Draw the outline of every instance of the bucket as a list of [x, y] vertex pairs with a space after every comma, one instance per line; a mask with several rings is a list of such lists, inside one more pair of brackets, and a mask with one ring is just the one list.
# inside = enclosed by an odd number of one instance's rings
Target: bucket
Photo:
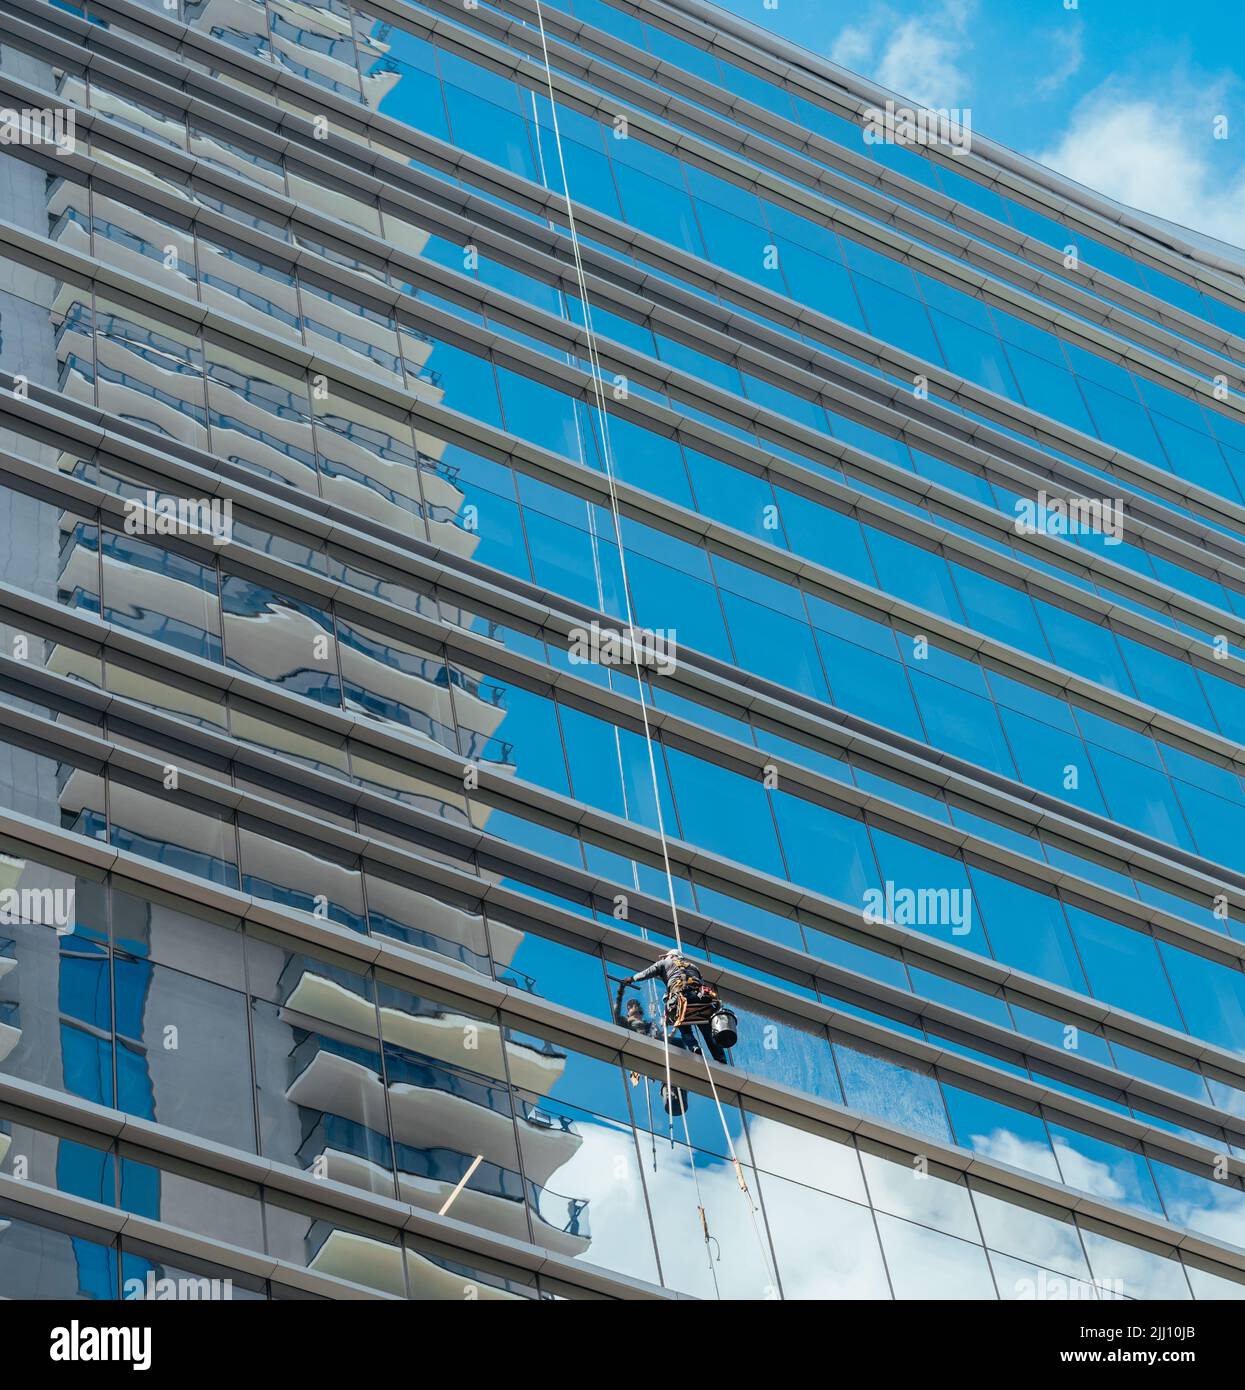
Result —
[[733, 1048], [737, 1042], [737, 1018], [730, 1010], [722, 1008], [713, 1016], [710, 1027], [713, 1039], [721, 1047], [727, 1049]]

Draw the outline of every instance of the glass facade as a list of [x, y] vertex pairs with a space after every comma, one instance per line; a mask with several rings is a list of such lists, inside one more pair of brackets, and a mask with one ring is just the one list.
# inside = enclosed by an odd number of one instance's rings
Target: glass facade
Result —
[[[0, 106], [70, 114], [73, 142], [0, 146], [0, 1155], [0, 1295], [117, 1300], [195, 1283], [232, 1298], [1234, 1299], [1245, 1296], [1245, 419], [1234, 374], [1245, 350], [1245, 280], [1055, 192], [1043, 172], [863, 138], [864, 96], [766, 46], [716, 42], [696, 1], [565, 0], [91, 3], [0, 0]], [[619, 1026], [617, 986], [679, 940], [739, 1019], [724, 1065]], [[583, 643], [628, 629], [668, 641], [661, 660]]]

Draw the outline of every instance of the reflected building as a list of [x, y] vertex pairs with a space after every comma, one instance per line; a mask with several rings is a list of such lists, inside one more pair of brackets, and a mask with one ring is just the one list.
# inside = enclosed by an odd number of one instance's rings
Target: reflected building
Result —
[[[1241, 1298], [1245, 1270], [1245, 883], [1233, 858], [1245, 828], [1245, 598], [1235, 562], [1245, 531], [1245, 427], [1234, 370], [1245, 344], [1245, 266], [1231, 249], [1193, 240], [978, 141], [968, 157], [862, 138], [869, 110], [885, 93], [694, 1], [546, 0], [555, 131], [535, 6], [231, 0], [25, 4], [0, 37], [4, 104], [72, 108], [74, 151], [6, 145], [0, 175], [0, 1294], [95, 1299], [143, 1296], [152, 1281], [229, 1280], [231, 1298], [557, 1299]], [[710, 1091], [702, 1057], [618, 1027], [614, 991], [679, 936], [739, 1015], [740, 1038]], [[678, 634], [669, 671], [576, 661], [575, 632], [628, 623]], [[1120, 535], [1056, 526], [1051, 498], [1119, 503]], [[150, 497], [172, 508], [230, 504], [225, 531], [151, 524]], [[687, 1110], [663, 1109], [667, 1065]]]

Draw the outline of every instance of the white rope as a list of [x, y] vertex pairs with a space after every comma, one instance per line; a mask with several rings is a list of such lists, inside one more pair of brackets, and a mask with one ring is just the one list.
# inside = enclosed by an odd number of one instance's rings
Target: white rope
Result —
[[747, 1205], [767, 1276], [771, 1281], [771, 1288], [778, 1290], [776, 1274], [770, 1264], [767, 1245], [760, 1229], [758, 1210], [746, 1181], [743, 1169], [733, 1143], [711, 1069], [702, 1050], [706, 1074], [723, 1131], [732, 1165]]
[[721, 1295], [717, 1277], [706, 1210], [694, 1156], [694, 1147], [691, 1141], [687, 1121], [686, 1106], [682, 1113], [683, 1130], [696, 1192], [698, 1208], [709, 1267], [716, 1298], [720, 1301]]
[[[606, 612], [603, 578], [600, 556], [600, 545], [592, 499], [584, 499], [591, 549], [598, 611]], [[619, 774], [624, 819], [630, 820], [630, 801], [621, 746], [621, 729], [617, 723], [612, 724], [617, 767]], [[549, 187], [545, 164], [535, 90], [531, 94], [533, 120], [542, 186]], [[587, 455], [578, 410], [573, 408], [572, 413], [575, 428], [577, 453], [580, 464], [587, 468]], [[667, 1092], [669, 1096], [671, 1083], [668, 1032], [665, 1025], [663, 1008], [663, 1038]], [[646, 983], [650, 1018], [657, 1018], [658, 1004], [655, 983], [651, 980]], [[584, 307], [586, 332], [591, 333], [587, 317], [589, 310], [581, 274], [580, 278], [581, 302]], [[560, 136], [556, 140], [563, 172], [564, 194], [570, 211], [569, 187], [566, 182], [565, 165], [561, 158]], [[633, 887], [638, 894], [640, 889], [637, 863], [633, 858], [630, 862]], [[674, 1147], [674, 1118], [671, 1110], [668, 1127], [670, 1147]], [[570, 318], [568, 297], [563, 290], [559, 290], [559, 299], [567, 309], [566, 318]], [[614, 691], [613, 672], [608, 666], [605, 672], [609, 690]], [[650, 941], [648, 929], [641, 924], [639, 928], [642, 939], [647, 945]], [[649, 1082], [645, 1082], [650, 1112], [650, 1131], [656, 1140], [651, 1121], [651, 1097], [648, 1092]], [[569, 365], [575, 365], [572, 352], [565, 353]], [[621, 556], [622, 542], [620, 531], [617, 536]], [[553, 107], [552, 89], [550, 85], [551, 103]], [[557, 123], [555, 111], [555, 137]], [[553, 223], [550, 218], [549, 224], [552, 229]], [[678, 936], [676, 921], [676, 941]]]
[[669, 1133], [670, 1147], [674, 1148], [674, 1130], [672, 1100], [673, 1095], [670, 1056], [670, 1043], [667, 1013], [663, 1003], [661, 1010], [664, 1065], [666, 1081], [666, 1091], [667, 1099], [671, 1106], [669, 1113]]
[[[578, 233], [569, 186], [541, 0], [535, 2], [555, 140], [566, 207], [569, 236], [582, 305], [591, 379], [602, 433], [602, 455], [618, 549], [623, 596], [642, 719], [676, 948], [683, 951], [677, 900], [667, 838], [644, 680], [641, 669], [624, 543], [621, 528], [621, 511], [613, 466], [608, 411]], [[748, 1207], [766, 1274], [777, 1288], [754, 1202], [737, 1155], [710, 1066], [705, 1046], [699, 1049], [728, 1150], [742, 1194]], [[668, 1024], [663, 1007], [663, 1034], [672, 1145], [674, 1093], [671, 1082]], [[599, 564], [595, 552], [596, 538], [593, 526], [594, 559], [597, 569], [599, 602], [604, 610]], [[535, 122], [538, 148], [541, 142], [539, 121]]]
[[[634, 636], [635, 626], [625, 548], [621, 532], [621, 513], [612, 461], [612, 449], [602, 373], [591, 318], [591, 309], [566, 168], [541, 3], [537, 0], [536, 7], [556, 145], [567, 211], [568, 227], [583, 311], [590, 370], [602, 432], [602, 454], [618, 548], [626, 620], [630, 634]], [[629, 642], [635, 671], [654, 796], [657, 824], [668, 887], [676, 947], [683, 950], [673, 875], [670, 862], [645, 689], [636, 641]]]

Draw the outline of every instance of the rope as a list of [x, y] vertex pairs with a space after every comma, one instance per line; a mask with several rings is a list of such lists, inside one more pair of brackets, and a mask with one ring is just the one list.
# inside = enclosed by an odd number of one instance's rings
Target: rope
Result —
[[651, 1095], [651, 1079], [644, 1075], [648, 1123], [651, 1142], [651, 1159], [654, 1173], [657, 1173], [657, 1160], [656, 1137], [653, 1122], [653, 1115]]
[[[570, 239], [583, 310], [591, 376], [602, 430], [602, 453], [618, 547], [625, 613], [629, 631], [634, 633], [635, 625], [625, 548], [621, 533], [621, 512], [612, 460], [612, 448], [602, 372], [596, 343], [578, 233], [569, 188], [541, 3], [537, 0], [536, 7], [556, 145], [566, 204]], [[676, 895], [674, 888], [644, 682], [636, 643], [632, 640], [630, 647], [635, 671], [654, 797], [658, 832], [662, 847], [663, 864], [667, 880], [676, 948], [683, 950]]]
[[[612, 452], [599, 358], [595, 351], [595, 335], [591, 322], [591, 311], [571, 201], [541, 8], [537, 6], [554, 129], [589, 352], [590, 373], [602, 428], [602, 455], [609, 487], [613, 522], [619, 553], [625, 610], [629, 631], [635, 628], [620, 522], [619, 507], [612, 466]], [[667, 852], [659, 789], [643, 680], [636, 646], [632, 641], [632, 655], [640, 701], [669, 894], [676, 945], [681, 951], [682, 945], [673, 881]], [[585, 499], [598, 608], [606, 612], [596, 519], [591, 501]], [[614, 738], [624, 817], [630, 820], [630, 806], [621, 747], [621, 732], [615, 723]], [[531, 96], [542, 185], [549, 187], [534, 90]], [[572, 411], [580, 463], [587, 468], [587, 456], [577, 408]], [[665, 1025], [663, 1008], [663, 1042], [667, 1095], [672, 1094], [668, 1031]], [[651, 980], [648, 984], [649, 1017], [656, 1017], [658, 1008], [655, 986]], [[671, 1149], [675, 1145], [673, 1113], [668, 1116], [668, 1136]], [[633, 887], [639, 892], [638, 867], [633, 859], [631, 865]], [[650, 940], [647, 928], [640, 925], [640, 935], [647, 945]], [[609, 687], [613, 691], [613, 671], [605, 670]]]
[[682, 1118], [685, 1140], [696, 1191], [699, 1216], [706, 1248], [706, 1253], [716, 1298], [720, 1301], [721, 1295], [717, 1277], [712, 1246], [716, 1243], [710, 1235], [708, 1221], [694, 1156], [694, 1147], [691, 1142], [687, 1121], [686, 1110], [683, 1111]]
[[707, 1059], [702, 1051], [706, 1074], [727, 1145], [729, 1156], [735, 1172], [737, 1181], [747, 1205], [767, 1276], [771, 1281], [771, 1286], [775, 1289], [779, 1288], [776, 1273], [770, 1265], [768, 1249], [760, 1228], [758, 1209], [753, 1199], [731, 1137], [714, 1078]]
[[[679, 913], [667, 837], [644, 679], [641, 671], [625, 547], [621, 530], [621, 511], [612, 459], [608, 409], [577, 226], [569, 185], [541, 0], [534, 0], [556, 147], [566, 206], [568, 230], [582, 307], [591, 379], [602, 433], [602, 456], [618, 550], [625, 615], [631, 639], [630, 644], [640, 706], [676, 949], [683, 952]], [[735, 1150], [706, 1051], [702, 1045], [700, 1053], [737, 1180], [748, 1207], [766, 1273], [778, 1288], [758, 1221], [758, 1213]], [[671, 1081], [668, 1028], [663, 1007], [662, 1013], [668, 1107], [673, 1111], [674, 1097]], [[700, 1211], [707, 1242], [708, 1230], [702, 1202]], [[673, 1146], [673, 1117], [670, 1113], [670, 1138]], [[536, 136], [540, 146], [540, 125], [536, 122]], [[593, 525], [594, 563], [596, 538]], [[596, 573], [600, 587], [599, 562]], [[682, 1118], [687, 1132], [686, 1113]]]
[[674, 1148], [673, 1098], [672, 1079], [671, 1075], [669, 1029], [664, 1005], [661, 1012], [662, 1022], [664, 1064], [666, 1083], [666, 1093], [669, 1106], [669, 1123], [668, 1127], [670, 1147]]

